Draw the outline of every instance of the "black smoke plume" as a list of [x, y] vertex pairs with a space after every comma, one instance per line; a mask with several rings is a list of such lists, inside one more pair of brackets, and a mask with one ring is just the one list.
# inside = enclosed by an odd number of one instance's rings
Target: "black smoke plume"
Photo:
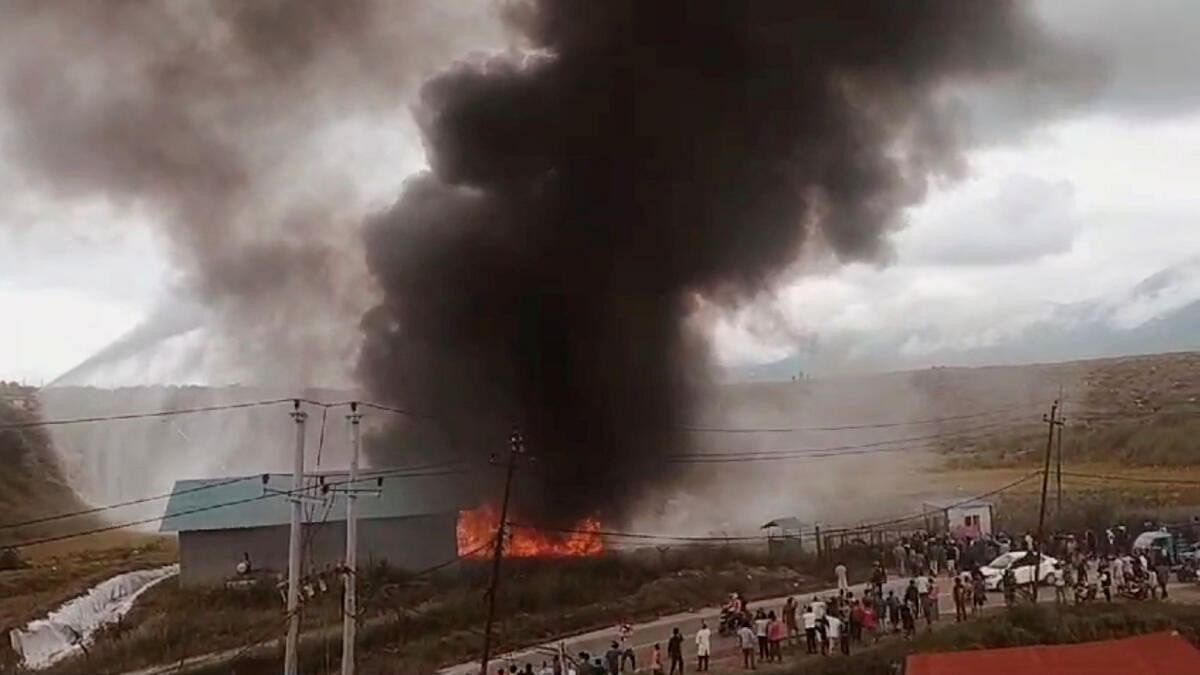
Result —
[[397, 204], [368, 225], [368, 264], [385, 297], [365, 318], [360, 374], [372, 393], [440, 416], [442, 435], [411, 441], [436, 452], [503, 453], [509, 423], [519, 423], [535, 458], [518, 489], [519, 509], [553, 518], [627, 513], [650, 484], [670, 482], [679, 469], [655, 460], [685, 442], [670, 430], [686, 422], [708, 362], [706, 347], [686, 326], [697, 296], [729, 306], [753, 297], [786, 269], [807, 242], [818, 241], [842, 260], [878, 260], [887, 253], [886, 233], [900, 225], [904, 208], [921, 200], [931, 179], [959, 176], [964, 126], [947, 92], [954, 84], [1026, 77], [1053, 52], [1018, 3], [948, 0], [827, 2], [694, 0], [542, 0], [508, 7], [507, 18], [528, 40], [520, 53], [460, 63], [425, 83], [416, 110], [432, 170], [409, 179]]

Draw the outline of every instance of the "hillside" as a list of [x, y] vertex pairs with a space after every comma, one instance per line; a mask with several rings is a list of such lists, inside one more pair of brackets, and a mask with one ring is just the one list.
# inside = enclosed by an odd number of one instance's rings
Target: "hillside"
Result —
[[712, 424], [746, 427], [868, 425], [873, 423], [969, 417], [944, 423], [843, 431], [833, 434], [794, 433], [773, 436], [781, 446], [785, 440], [801, 446], [886, 442], [907, 437], [936, 436], [936, 447], [954, 456], [955, 463], [1005, 465], [1035, 462], [1045, 448], [1046, 430], [1041, 417], [1061, 395], [1067, 421], [1063, 454], [1071, 458], [1149, 465], [1200, 464], [1200, 352], [1176, 353], [1010, 366], [937, 368], [855, 377], [766, 383], [760, 382], [725, 385], [717, 388], [700, 417]]
[[[83, 508], [83, 503], [64, 479], [48, 435], [40, 428], [0, 429], [0, 508], [0, 526], [45, 516]], [[35, 421], [39, 415], [39, 409], [33, 389], [0, 382], [0, 426]], [[48, 531], [48, 527], [0, 528], [0, 544], [31, 538]], [[83, 519], [74, 519], [71, 523], [72, 527], [78, 527]]]

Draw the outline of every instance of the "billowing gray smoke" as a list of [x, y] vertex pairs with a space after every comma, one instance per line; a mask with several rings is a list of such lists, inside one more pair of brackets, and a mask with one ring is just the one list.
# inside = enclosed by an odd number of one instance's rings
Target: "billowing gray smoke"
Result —
[[[0, 4], [0, 166], [17, 176], [5, 190], [37, 193], [44, 201], [71, 205], [103, 200], [117, 209], [117, 221], [147, 221], [161, 228], [176, 264], [171, 282], [208, 307], [217, 322], [208, 335], [228, 357], [236, 377], [297, 386], [348, 373], [357, 347], [356, 321], [371, 301], [356, 229], [368, 207], [358, 165], [361, 129], [404, 121], [407, 101], [423, 76], [479, 42], [485, 0], [443, 2], [364, 0], [199, 0], [184, 2], [61, 0], [14, 0]], [[175, 329], [159, 313], [136, 336], [169, 336]], [[104, 358], [127, 355], [119, 349]]]
[[416, 440], [485, 456], [504, 449], [509, 423], [519, 423], [536, 458], [517, 494], [526, 511], [565, 519], [588, 513], [620, 516], [650, 484], [669, 482], [678, 469], [655, 460], [684, 441], [669, 431], [688, 420], [696, 384], [706, 371], [707, 351], [685, 326], [698, 294], [727, 306], [751, 298], [796, 259], [803, 245], [818, 240], [842, 260], [873, 260], [886, 252], [885, 234], [900, 224], [903, 208], [922, 199], [928, 180], [959, 173], [962, 124], [947, 96], [949, 84], [1025, 77], [1052, 52], [1017, 3], [950, 0], [832, 2], [689, 0], [540, 0], [510, 7], [507, 17], [529, 40], [524, 53], [460, 63], [424, 84], [417, 112], [432, 170], [409, 180], [394, 207], [371, 222], [367, 234], [368, 264], [386, 298], [366, 316], [360, 374], [374, 394], [442, 417], [444, 438]]

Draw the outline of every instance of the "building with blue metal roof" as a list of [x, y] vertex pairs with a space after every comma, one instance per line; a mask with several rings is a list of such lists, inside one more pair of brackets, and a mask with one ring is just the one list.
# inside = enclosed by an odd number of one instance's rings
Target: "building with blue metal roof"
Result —
[[[260, 574], [286, 574], [290, 520], [291, 474], [262, 474], [253, 476], [176, 481], [159, 531], [178, 533], [181, 582], [186, 585], [217, 585], [239, 577], [238, 565], [248, 561], [250, 569]], [[359, 541], [358, 559], [361, 566], [381, 565], [410, 571], [428, 568], [454, 559], [457, 553], [456, 528], [459, 510], [474, 506], [450, 483], [438, 476], [395, 476], [390, 473], [365, 471], [354, 487], [358, 493]], [[303, 563], [310, 573], [337, 566], [345, 556], [345, 490], [348, 486], [346, 473], [328, 473], [306, 476]]]

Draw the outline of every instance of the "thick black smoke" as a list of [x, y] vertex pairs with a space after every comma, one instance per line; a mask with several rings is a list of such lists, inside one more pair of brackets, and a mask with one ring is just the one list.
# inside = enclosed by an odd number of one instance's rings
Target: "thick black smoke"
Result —
[[793, 262], [807, 241], [819, 240], [843, 260], [875, 260], [887, 251], [885, 234], [900, 224], [904, 208], [922, 199], [929, 179], [959, 174], [962, 124], [945, 92], [960, 81], [1020, 77], [1051, 52], [1017, 3], [950, 0], [829, 2], [693, 0], [541, 0], [510, 8], [509, 19], [529, 39], [527, 52], [460, 64], [425, 83], [417, 111], [432, 170], [409, 180], [397, 205], [371, 223], [367, 233], [368, 264], [386, 297], [365, 319], [361, 374], [374, 394], [424, 409], [445, 419], [445, 438], [420, 441], [484, 455], [504, 449], [509, 423], [520, 423], [535, 461], [518, 493], [522, 508], [565, 519], [591, 512], [620, 516], [653, 483], [669, 482], [677, 470], [654, 459], [683, 441], [669, 431], [688, 420], [696, 384], [706, 371], [707, 350], [685, 327], [697, 295], [728, 305], [750, 298]]

